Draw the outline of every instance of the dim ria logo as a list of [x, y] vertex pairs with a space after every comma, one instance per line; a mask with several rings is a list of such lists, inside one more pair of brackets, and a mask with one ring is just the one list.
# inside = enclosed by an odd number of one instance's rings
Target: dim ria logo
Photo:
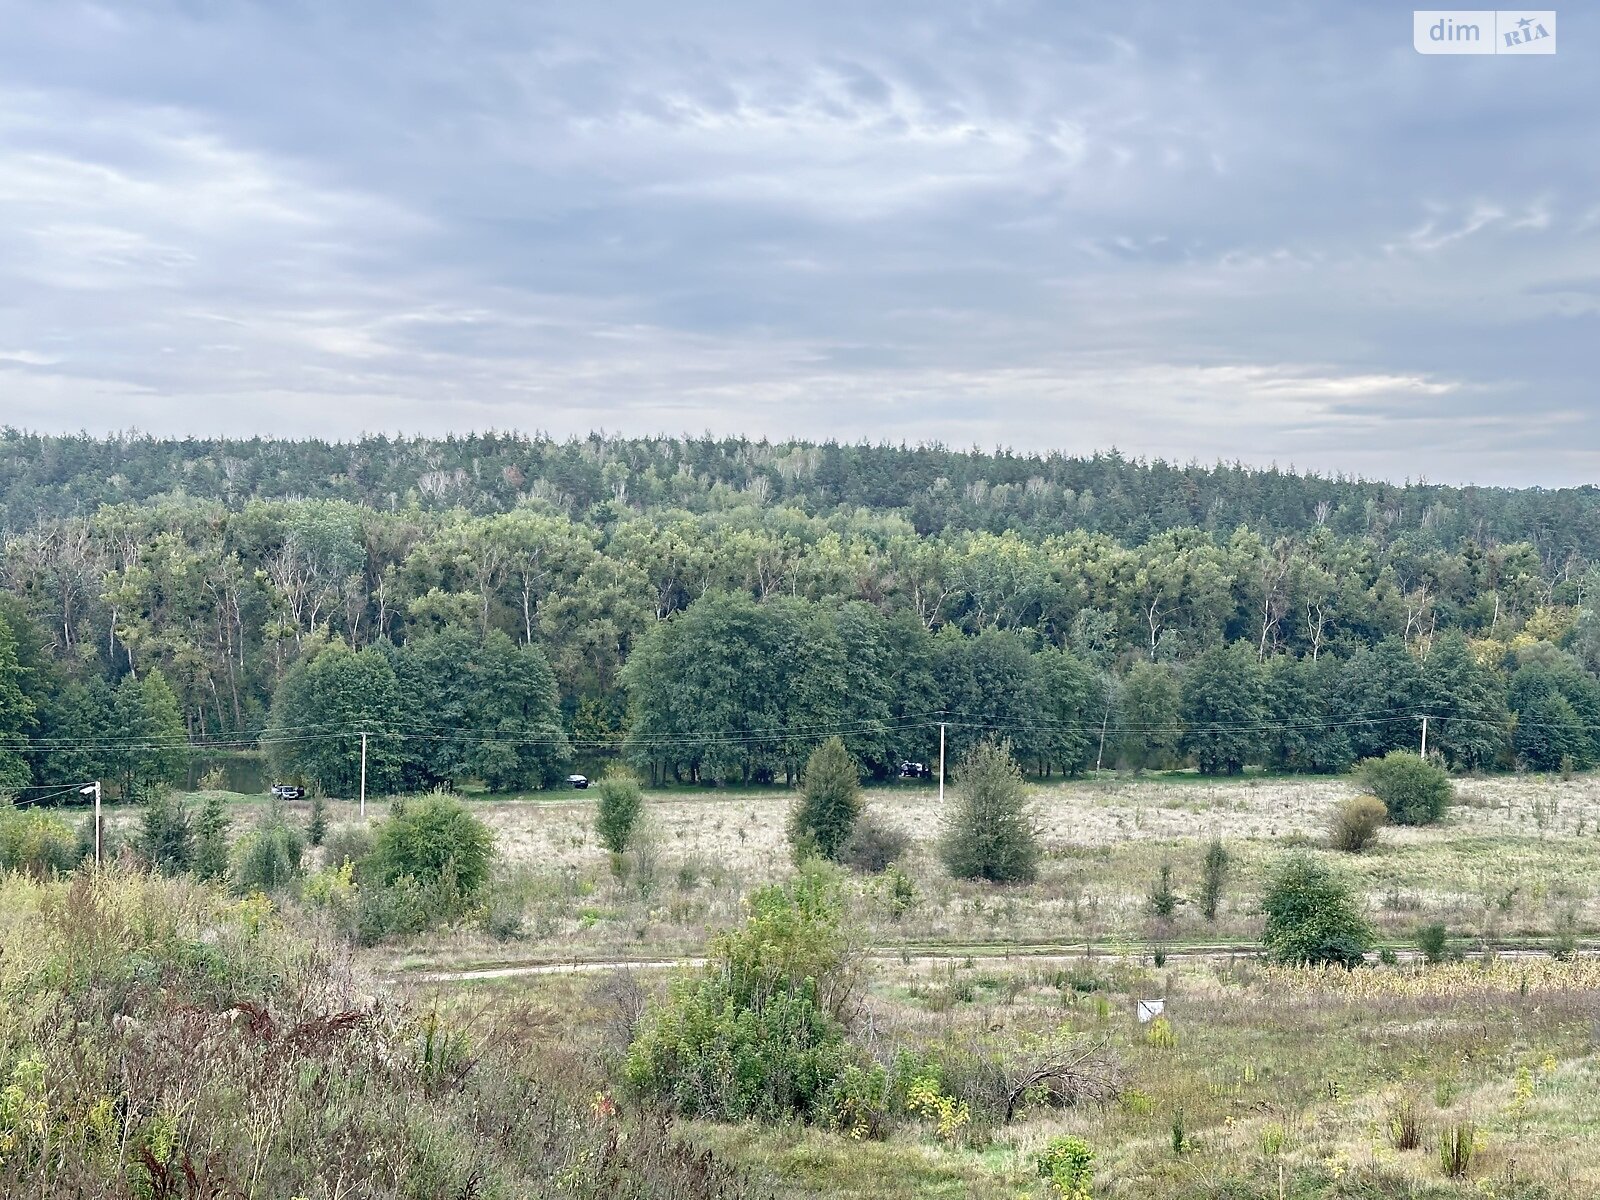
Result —
[[1421, 54], [1554, 54], [1556, 50], [1556, 12], [1552, 10], [1529, 11], [1515, 10], [1415, 10], [1414, 15], [1414, 47]]

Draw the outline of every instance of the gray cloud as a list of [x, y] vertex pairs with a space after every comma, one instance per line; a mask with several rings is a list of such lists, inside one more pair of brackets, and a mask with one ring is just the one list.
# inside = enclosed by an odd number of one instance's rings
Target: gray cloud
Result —
[[1593, 478], [1600, 427], [1588, 377], [1600, 308], [1600, 160], [1593, 152], [1600, 20], [1562, 12], [1561, 54], [1544, 60], [1423, 58], [1411, 52], [1409, 14], [1375, 2], [1208, 11], [1154, 2], [1103, 10], [1013, 2], [886, 6], [397, 4], [0, 3], [0, 389], [4, 420], [36, 427], [279, 434], [501, 427], [924, 439], [1256, 461], [1402, 477], [1554, 484]]

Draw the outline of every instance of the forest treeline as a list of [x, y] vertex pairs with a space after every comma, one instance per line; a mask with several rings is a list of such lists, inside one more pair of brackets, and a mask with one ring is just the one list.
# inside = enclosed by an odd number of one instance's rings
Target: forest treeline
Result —
[[[379, 786], [475, 777], [512, 788], [556, 778], [572, 752], [623, 751], [658, 778], [784, 779], [833, 731], [876, 773], [934, 754], [941, 717], [957, 742], [999, 732], [1040, 772], [1192, 760], [1205, 769], [1236, 770], [1244, 762], [1326, 771], [1417, 738], [1421, 714], [1435, 719], [1434, 747], [1464, 768], [1589, 762], [1600, 709], [1593, 697], [1600, 647], [1592, 492], [1405, 487], [1266, 471], [908, 448], [656, 439], [555, 441], [510, 436], [322, 442], [43, 438], [8, 430], [0, 440], [4, 540], [0, 555], [0, 740], [10, 758], [0, 785], [41, 785], [80, 777], [91, 754], [144, 744], [267, 745], [280, 767], [343, 789], [355, 733], [366, 728]], [[135, 783], [127, 753], [104, 773]]]

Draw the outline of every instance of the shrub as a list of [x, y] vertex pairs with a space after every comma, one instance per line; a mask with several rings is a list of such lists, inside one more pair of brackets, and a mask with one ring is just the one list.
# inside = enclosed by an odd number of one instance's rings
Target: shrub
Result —
[[956, 802], [945, 817], [940, 853], [947, 870], [956, 878], [979, 878], [998, 883], [1029, 882], [1036, 877], [1040, 850], [1031, 810], [1020, 772], [1013, 761], [1009, 742], [984, 741], [974, 748], [963, 762], [958, 781]]
[[368, 867], [374, 880], [388, 886], [408, 875], [424, 886], [438, 880], [449, 867], [462, 896], [475, 896], [488, 881], [493, 855], [493, 834], [453, 796], [441, 792], [394, 804], [390, 817], [379, 825]]
[[299, 876], [304, 848], [302, 834], [289, 820], [281, 805], [274, 802], [255, 829], [243, 836], [235, 847], [232, 874], [233, 886], [240, 892], [271, 891], [285, 886]]
[[141, 828], [138, 844], [140, 855], [154, 868], [164, 875], [177, 875], [189, 869], [194, 859], [194, 838], [187, 807], [181, 799], [166, 788], [152, 789], [145, 801], [141, 815]]
[[812, 753], [806, 765], [800, 797], [790, 817], [789, 836], [797, 855], [818, 854], [832, 861], [850, 835], [862, 808], [859, 781], [859, 769], [840, 738], [836, 736], [828, 739]]
[[1453, 790], [1447, 773], [1440, 767], [1408, 751], [1393, 750], [1381, 758], [1368, 760], [1361, 765], [1359, 773], [1363, 785], [1382, 801], [1392, 823], [1411, 826], [1432, 824], [1441, 820], [1452, 798]]
[[196, 823], [193, 868], [195, 874], [203, 880], [221, 879], [227, 874], [229, 849], [227, 833], [231, 824], [222, 796], [215, 790], [206, 796]]
[[599, 784], [599, 799], [596, 817], [596, 832], [602, 845], [614, 855], [622, 855], [628, 848], [643, 806], [642, 791], [637, 777], [624, 767], [611, 767]]
[[849, 836], [839, 847], [835, 857], [840, 864], [862, 872], [876, 874], [883, 872], [892, 864], [903, 861], [910, 845], [910, 837], [901, 830], [884, 823], [870, 813], [865, 813], [855, 824]]
[[1231, 857], [1220, 838], [1214, 836], [1208, 845], [1202, 864], [1202, 876], [1200, 900], [1202, 913], [1207, 921], [1214, 921], [1217, 916], [1231, 865]]
[[324, 797], [319, 794], [312, 797], [307, 828], [307, 841], [311, 847], [320, 847], [325, 840], [328, 828], [326, 802]]
[[39, 880], [70, 871], [79, 860], [77, 839], [69, 825], [58, 817], [38, 810], [28, 810], [7, 802], [0, 806], [0, 871], [17, 871]]
[[1175, 915], [1178, 907], [1185, 902], [1173, 889], [1171, 883], [1172, 867], [1164, 862], [1160, 867], [1151, 889], [1147, 896], [1147, 902], [1150, 912], [1160, 919], [1169, 920]]
[[1453, 1179], [1464, 1178], [1469, 1172], [1471, 1164], [1477, 1150], [1477, 1131], [1473, 1122], [1460, 1122], [1447, 1126], [1441, 1136], [1439, 1147], [1441, 1167], [1446, 1176]]
[[370, 826], [357, 824], [335, 826], [324, 840], [323, 847], [324, 859], [331, 866], [339, 866], [346, 862], [359, 864], [372, 853], [376, 841]]
[[1360, 795], [1342, 800], [1333, 811], [1329, 828], [1330, 843], [1334, 849], [1349, 853], [1361, 853], [1376, 840], [1378, 832], [1388, 816], [1384, 802], [1374, 795]]
[[1055, 1193], [1064, 1200], [1089, 1200], [1093, 1176], [1094, 1152], [1085, 1140], [1076, 1137], [1059, 1136], [1051, 1139], [1038, 1159], [1039, 1174], [1048, 1180]]
[[853, 948], [842, 926], [843, 900], [836, 879], [814, 867], [787, 884], [764, 887], [751, 895], [751, 914], [743, 926], [716, 936], [704, 967], [675, 981], [666, 1000], [653, 1007], [642, 1023], [626, 1057], [626, 1075], [634, 1088], [686, 1115], [726, 1120], [799, 1116], [809, 1120], [827, 1120], [825, 1097], [849, 1064], [845, 1023], [854, 1015], [860, 982]]
[[1446, 958], [1448, 950], [1448, 933], [1446, 927], [1442, 924], [1435, 923], [1422, 928], [1416, 935], [1417, 944], [1426, 961], [1431, 964], [1437, 964]]
[[1266, 917], [1263, 939], [1272, 957], [1281, 962], [1308, 965], [1336, 963], [1348, 967], [1358, 964], [1374, 942], [1373, 930], [1363, 914], [1357, 910], [1349, 885], [1322, 863], [1306, 853], [1294, 853], [1282, 861], [1273, 876], [1261, 904]]
[[1397, 1150], [1405, 1151], [1417, 1149], [1422, 1142], [1420, 1121], [1415, 1099], [1408, 1095], [1400, 1098], [1389, 1107], [1387, 1118], [1387, 1130], [1391, 1145]]

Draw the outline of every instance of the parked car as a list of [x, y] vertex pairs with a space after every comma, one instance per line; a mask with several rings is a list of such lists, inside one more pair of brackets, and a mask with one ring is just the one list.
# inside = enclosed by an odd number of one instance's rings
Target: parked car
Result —
[[567, 777], [567, 782], [570, 787], [577, 789], [587, 789], [589, 786], [589, 781], [586, 776], [579, 774], [574, 774]]
[[307, 793], [305, 788], [297, 785], [283, 784], [274, 784], [271, 789], [271, 794], [275, 797], [286, 800], [296, 800], [304, 798]]
[[930, 776], [930, 771], [925, 763], [908, 761], [904, 761], [900, 764], [899, 777], [903, 779], [918, 778], [926, 778]]

